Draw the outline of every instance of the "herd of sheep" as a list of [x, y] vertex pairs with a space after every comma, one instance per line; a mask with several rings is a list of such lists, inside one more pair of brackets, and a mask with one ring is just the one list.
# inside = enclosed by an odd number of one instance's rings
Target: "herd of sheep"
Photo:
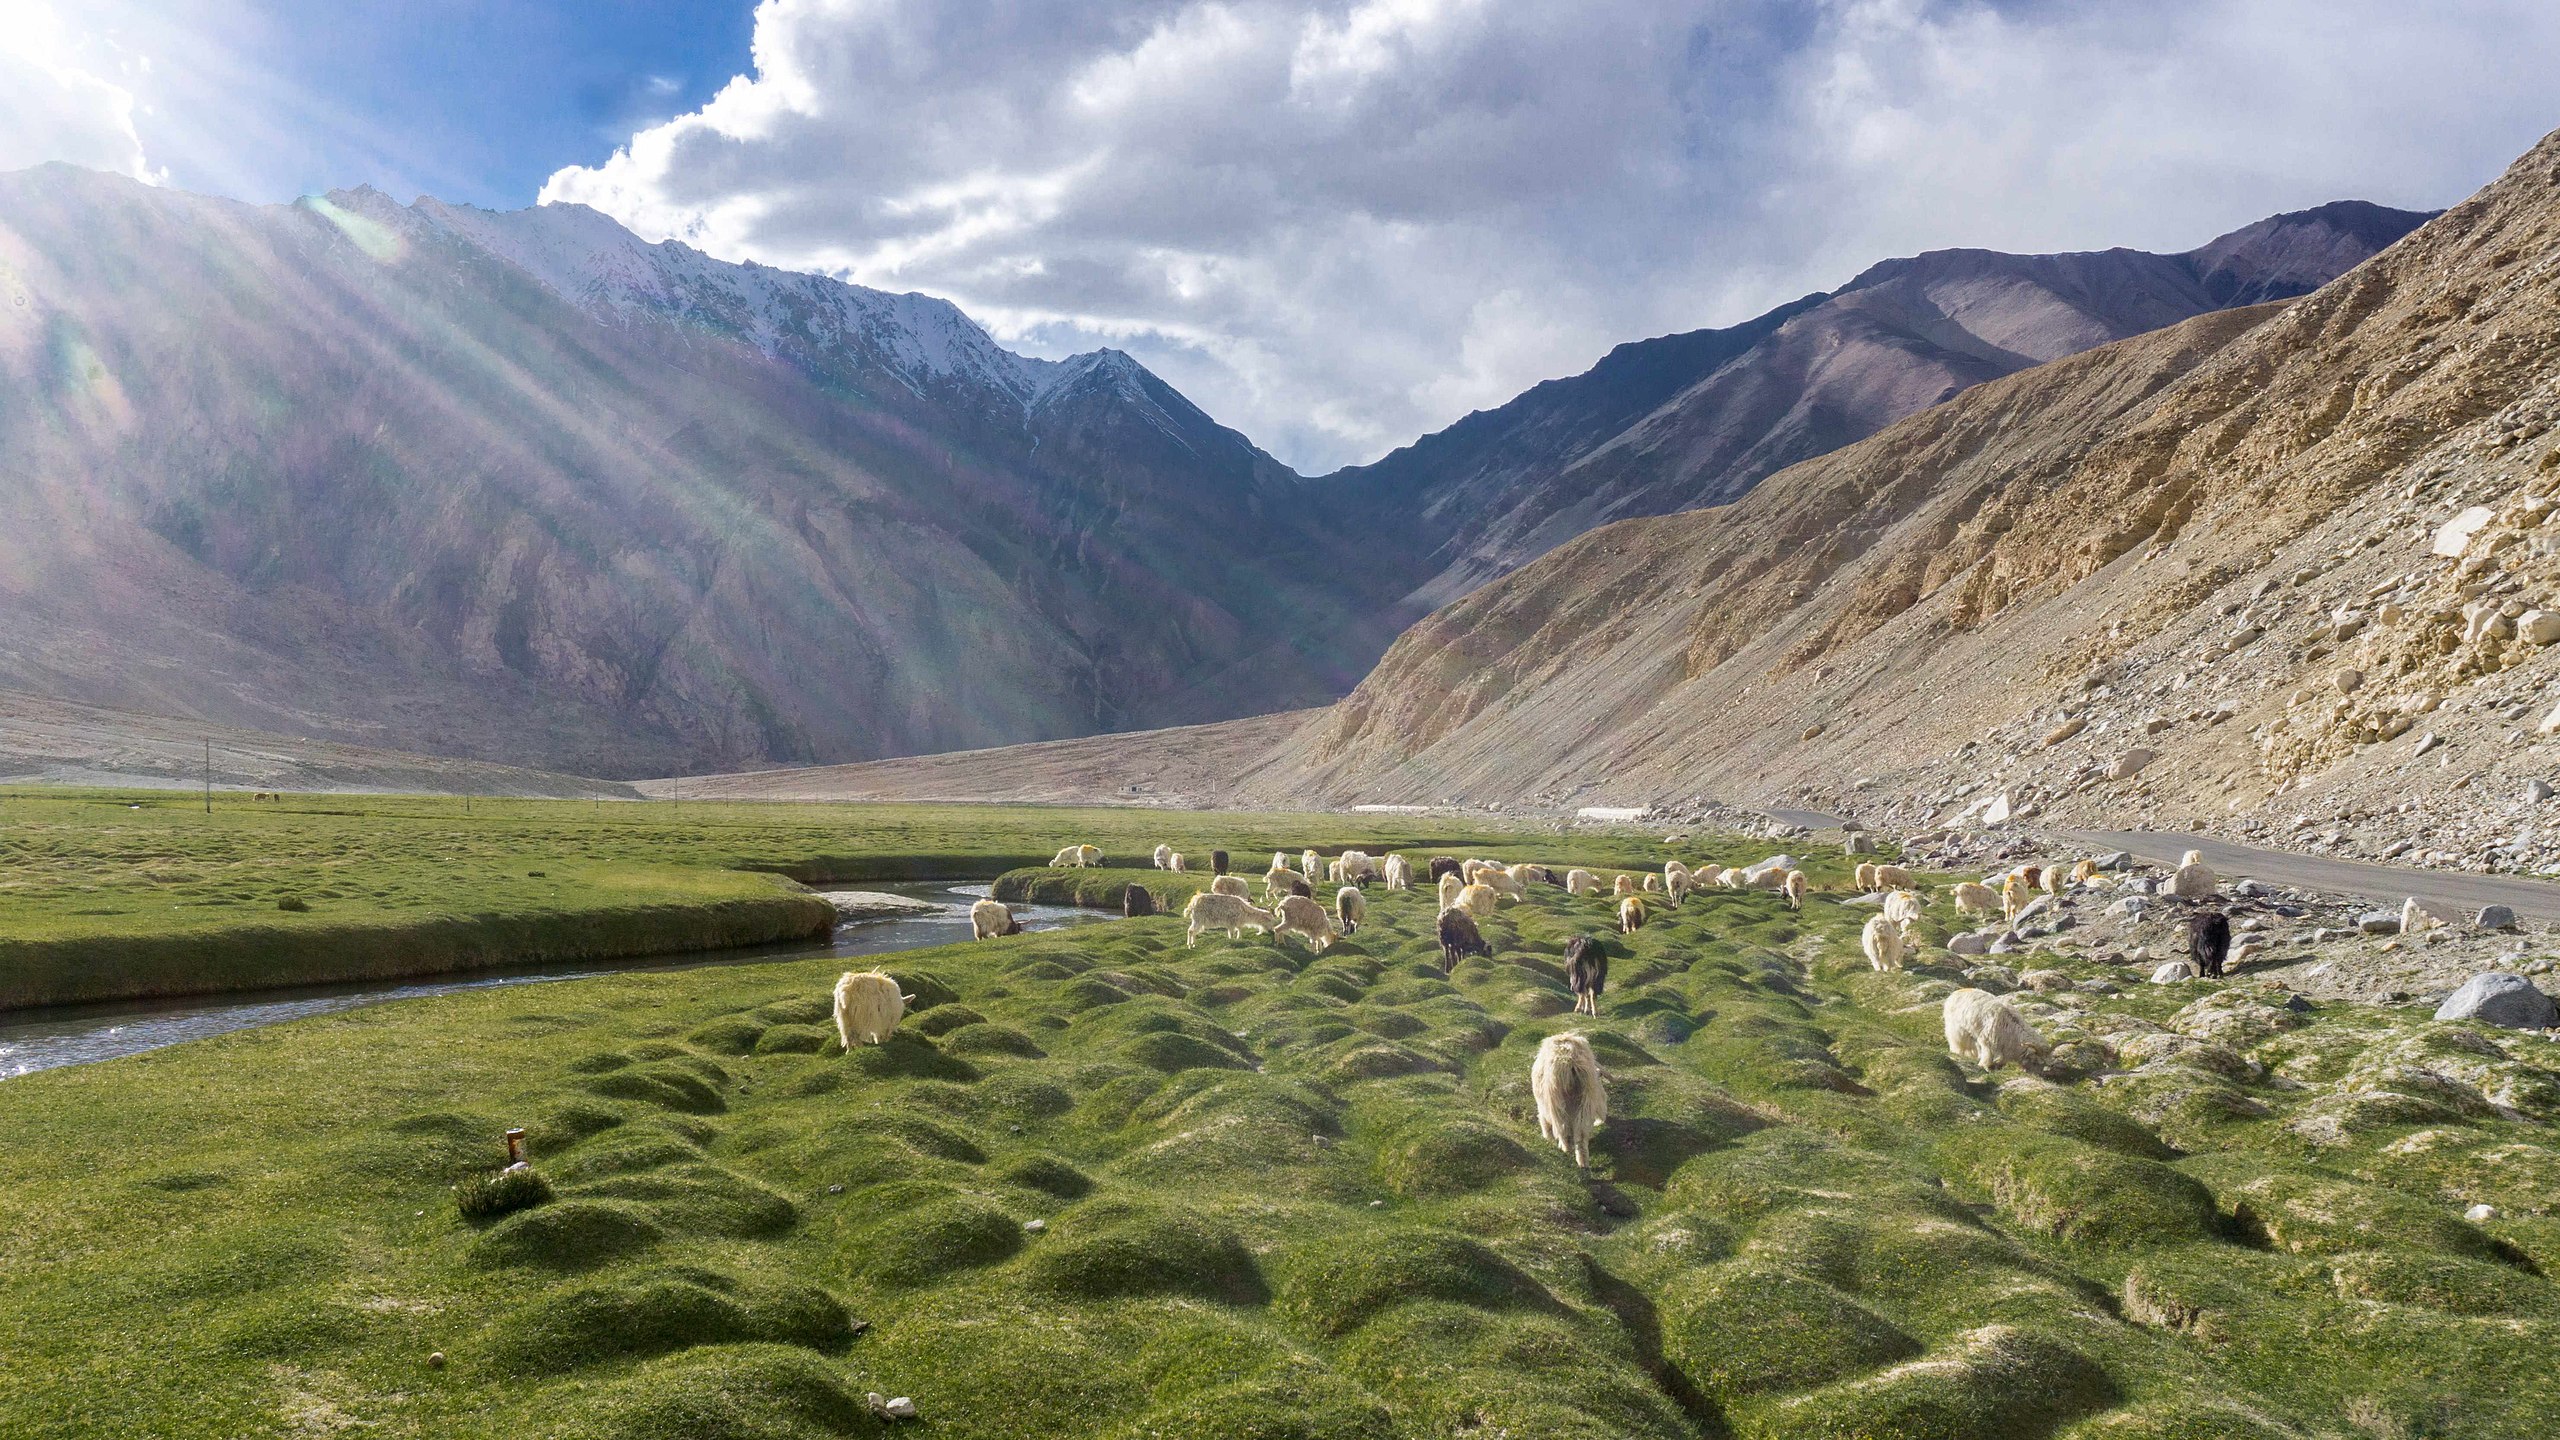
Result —
[[[1354, 848], [1328, 859], [1313, 851], [1273, 854], [1258, 907], [1222, 849], [1212, 853], [1213, 879], [1183, 907], [1187, 947], [1211, 931], [1240, 940], [1246, 930], [1299, 939], [1318, 954], [1359, 927], [1367, 909], [1362, 884], [1375, 881], [1390, 891], [1410, 891], [1415, 881], [1411, 864], [1401, 853], [1376, 858]], [[1494, 955], [1478, 923], [1504, 905], [1525, 901], [1530, 884], [1560, 885], [1572, 895], [1600, 895], [1605, 887], [1594, 871], [1435, 856], [1426, 877], [1437, 888], [1438, 927], [1444, 974], [1466, 957]], [[1608, 1112], [1605, 1083], [1587, 1036], [1572, 1031], [1545, 1038], [1530, 1071], [1541, 1132], [1579, 1165], [1587, 1167], [1589, 1140]], [[1609, 886], [1622, 935], [1642, 926], [1653, 895], [1675, 908], [1701, 887], [1773, 890], [1801, 910], [1811, 885], [1790, 856], [1776, 856], [1750, 867], [1694, 870], [1674, 859], [1657, 875], [1616, 874]], [[1968, 987], [1946, 996], [1942, 1010], [1947, 1049], [1987, 1070], [2025, 1064], [2052, 1048], [2002, 996]], [[1854, 874], [1860, 893], [1882, 893], [1882, 908], [1862, 929], [1861, 946], [1873, 969], [1897, 971], [1919, 942], [1914, 928], [1925, 906], [1916, 877], [1901, 865], [1861, 863]], [[835, 989], [835, 1019], [843, 1046], [884, 1043], [910, 1002], [890, 976], [875, 972], [844, 974]], [[1959, 912], [2017, 916], [2036, 892], [2050, 894], [2093, 877], [2097, 866], [2086, 859], [2066, 874], [2060, 867], [2021, 866], [1986, 883], [1958, 882], [1950, 895]], [[1567, 980], [1579, 1014], [1597, 1016], [1610, 965], [1607, 943], [1583, 934], [1565, 946]], [[2231, 939], [2227, 916], [2206, 910], [2191, 919], [2191, 961], [2172, 962], [2197, 976], [2220, 978]], [[983, 940], [1021, 933], [1021, 924], [1001, 901], [981, 899], [970, 908], [973, 937]], [[2175, 893], [2204, 899], [2214, 892], [2215, 878], [2190, 851], [2172, 883]], [[1072, 844], [1056, 852], [1054, 868], [1088, 868], [1102, 863], [1098, 847]], [[1186, 857], [1161, 844], [1152, 855], [1157, 869], [1185, 871]], [[1127, 913], [1154, 913], [1151, 895], [1133, 884]], [[1312, 897], [1317, 874], [1336, 888], [1330, 913]]]

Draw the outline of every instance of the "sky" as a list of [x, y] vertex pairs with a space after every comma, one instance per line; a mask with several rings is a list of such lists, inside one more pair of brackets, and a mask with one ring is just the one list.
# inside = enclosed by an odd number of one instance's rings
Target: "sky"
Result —
[[1735, 322], [1893, 256], [1960, 244], [2010, 250], [2185, 249], [2264, 215], [2347, 197], [2426, 209], [2460, 200], [2560, 122], [2560, 3], [2549, 0], [1128, 0], [766, 0], [761, 5], [587, 0], [0, 0], [0, 170], [54, 158], [267, 203], [354, 183], [493, 206], [585, 202], [652, 239], [954, 300], [1011, 347], [1051, 357], [1108, 344], [1128, 351], [1280, 458], [1311, 473], [1360, 462], [1644, 336]]

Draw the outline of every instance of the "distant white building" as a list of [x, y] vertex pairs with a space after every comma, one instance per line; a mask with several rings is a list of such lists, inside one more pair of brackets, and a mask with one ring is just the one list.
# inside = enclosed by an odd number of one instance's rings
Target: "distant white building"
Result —
[[1650, 807], [1639, 806], [1635, 807], [1587, 806], [1577, 809], [1576, 816], [1578, 821], [1609, 823], [1621, 823], [1638, 821], [1652, 813]]
[[1353, 813], [1392, 814], [1418, 814], [1427, 813], [1430, 807], [1419, 805], [1391, 804], [1358, 804], [1350, 807]]

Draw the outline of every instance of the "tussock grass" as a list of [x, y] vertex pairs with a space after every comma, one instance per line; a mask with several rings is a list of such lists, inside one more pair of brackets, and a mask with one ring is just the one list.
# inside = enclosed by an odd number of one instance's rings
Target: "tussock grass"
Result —
[[[7, 1083], [11, 1223], [0, 1231], [0, 1413], [11, 1436], [286, 1434], [315, 1403], [386, 1433], [806, 1437], [873, 1434], [865, 1391], [916, 1396], [930, 1428], [985, 1437], [1957, 1436], [1987, 1440], [2560, 1433], [2560, 1408], [2531, 1380], [2560, 1332], [2558, 1193], [2541, 1041], [2406, 1023], [2351, 1006], [2284, 1011], [2247, 987], [2019, 1003], [2088, 1062], [2038, 1080], [1946, 1057], [1932, 1003], [1960, 974], [1932, 961], [1878, 976], [1855, 957], [1862, 912], [1820, 895], [1798, 916], [1767, 895], [1707, 892], [1626, 940], [1601, 1017], [1550, 1008], [1563, 941], [1609, 924], [1609, 904], [1543, 889], [1493, 922], [1505, 949], [1440, 976], [1429, 896], [1371, 892], [1370, 924], [1332, 952], [1217, 936], [1187, 949], [1171, 916], [901, 955], [895, 973], [922, 1006], [887, 1044], [842, 1053], [825, 1023], [826, 961], [641, 974], [387, 1006]], [[1538, 1137], [1525, 1072], [1541, 1038], [1568, 1029], [1592, 1035], [1613, 1095], [1587, 1178]], [[521, 1123], [556, 1198], [476, 1225], [437, 1200]], [[2507, 1212], [2483, 1227], [2460, 1216], [2482, 1198]]]

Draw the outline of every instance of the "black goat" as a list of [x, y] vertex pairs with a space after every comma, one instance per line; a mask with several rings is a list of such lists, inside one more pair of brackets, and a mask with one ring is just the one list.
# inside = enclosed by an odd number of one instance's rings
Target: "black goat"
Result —
[[1595, 936], [1583, 935], [1569, 940], [1564, 951], [1568, 984], [1576, 996], [1576, 1012], [1597, 1016], [1609, 969], [1610, 955], [1604, 942]]
[[2220, 911], [2205, 911], [2192, 916], [2189, 923], [2191, 955], [2202, 978], [2223, 979], [2225, 963], [2231, 944], [2231, 928], [2226, 914]]
[[1444, 975], [1452, 972], [1459, 961], [1469, 955], [1479, 955], [1490, 959], [1494, 952], [1484, 939], [1472, 916], [1463, 910], [1455, 908], [1441, 912], [1438, 922], [1438, 934], [1442, 949]]

